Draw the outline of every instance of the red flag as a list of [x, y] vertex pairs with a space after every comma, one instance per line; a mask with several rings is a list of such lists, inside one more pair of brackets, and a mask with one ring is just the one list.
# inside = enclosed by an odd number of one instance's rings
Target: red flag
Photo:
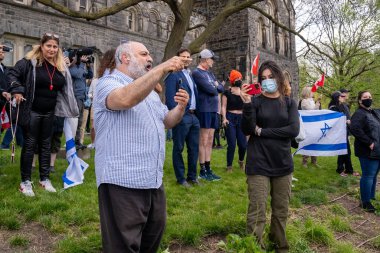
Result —
[[258, 75], [259, 61], [260, 54], [258, 52], [258, 54], [255, 58], [252, 64], [251, 71], [252, 74], [256, 76]]
[[10, 127], [10, 123], [9, 118], [6, 112], [5, 107], [5, 105], [2, 109], [1, 114], [1, 127], [2, 129], [6, 129]]
[[321, 77], [315, 82], [311, 90], [312, 92], [316, 92], [318, 88], [324, 86], [325, 77], [324, 72]]

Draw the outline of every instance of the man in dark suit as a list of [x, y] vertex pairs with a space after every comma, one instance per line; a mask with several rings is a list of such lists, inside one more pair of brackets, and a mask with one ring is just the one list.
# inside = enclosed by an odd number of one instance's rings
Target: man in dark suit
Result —
[[[197, 105], [197, 100], [198, 94], [196, 85], [189, 73], [188, 67], [190, 63], [190, 60], [189, 62], [182, 71], [171, 73], [165, 80], [166, 89], [165, 93], [166, 97], [166, 104], [169, 110], [170, 110], [176, 106], [176, 102], [174, 101], [174, 97], [178, 89], [185, 89], [190, 96], [188, 104], [186, 108], [185, 114], [182, 119], [181, 122], [172, 129], [173, 147], [172, 157], [173, 165], [177, 181], [181, 185], [185, 187], [191, 187], [191, 184], [199, 184], [196, 173], [199, 148], [199, 136], [200, 124], [195, 112]], [[186, 141], [188, 156], [188, 169], [187, 178], [185, 178], [185, 167], [182, 154], [184, 147]], [[191, 54], [188, 49], [182, 48], [177, 52], [177, 56], [189, 59]]]

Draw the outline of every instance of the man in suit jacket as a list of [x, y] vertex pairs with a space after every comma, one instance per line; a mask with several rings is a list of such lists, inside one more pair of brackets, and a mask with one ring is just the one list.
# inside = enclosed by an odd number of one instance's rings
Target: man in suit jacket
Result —
[[[166, 97], [166, 104], [169, 110], [170, 110], [176, 106], [176, 102], [174, 101], [174, 97], [179, 88], [186, 90], [189, 95], [189, 101], [184, 115], [180, 123], [172, 129], [173, 147], [172, 157], [173, 165], [178, 184], [179, 184], [185, 187], [191, 187], [191, 184], [199, 184], [197, 177], [197, 164], [199, 148], [199, 134], [200, 126], [199, 121], [195, 113], [197, 105], [197, 100], [198, 94], [196, 85], [189, 73], [188, 67], [190, 63], [190, 61], [182, 71], [170, 73], [165, 80], [166, 89], [165, 93]], [[186, 141], [188, 156], [188, 171], [186, 179], [185, 177], [185, 167], [182, 154], [184, 147]], [[191, 52], [187, 48], [182, 48], [177, 52], [177, 56], [190, 59]]]

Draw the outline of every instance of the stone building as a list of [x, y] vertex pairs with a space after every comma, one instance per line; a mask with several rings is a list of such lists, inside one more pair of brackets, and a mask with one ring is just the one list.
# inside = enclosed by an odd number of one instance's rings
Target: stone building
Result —
[[[54, 32], [60, 36], [61, 45], [66, 48], [75, 48], [92, 46], [96, 47], [95, 59], [111, 47], [116, 47], [124, 40], [135, 40], [144, 43], [151, 52], [156, 63], [162, 59], [167, 40], [174, 22], [174, 16], [165, 3], [160, 1], [150, 2], [144, 2], [113, 15], [93, 21], [70, 18], [32, 0], [0, 0], [0, 42], [13, 48], [13, 52], [7, 53], [4, 61], [5, 65], [11, 66], [25, 55], [45, 32]], [[295, 43], [294, 36], [272, 24], [269, 20], [262, 16], [252, 9], [246, 9], [228, 18], [224, 25], [217, 34], [213, 35], [206, 46], [214, 51], [220, 56], [220, 60], [215, 65], [215, 72], [219, 79], [226, 79], [230, 70], [235, 68], [241, 71], [248, 81], [253, 81], [249, 70], [254, 57], [260, 52], [261, 60], [271, 59], [277, 61], [283, 67], [292, 83], [298, 84], [298, 68], [295, 53]], [[283, 24], [294, 27], [294, 12], [290, 0], [266, 0], [260, 4], [268, 13], [273, 15]], [[226, 1], [212, 0], [198, 0], [191, 22], [191, 26], [202, 20], [211, 20], [216, 13]], [[95, 11], [104, 6], [111, 6], [117, 0], [56, 0], [56, 2], [78, 11]], [[184, 44], [187, 44], [202, 32], [202, 28], [198, 28], [187, 33]]]
[[[221, 29], [208, 41], [207, 46], [213, 50], [220, 58], [221, 60], [215, 64], [214, 71], [218, 78], [226, 80], [231, 69], [238, 69], [249, 83], [255, 80], [250, 71], [252, 62], [258, 53], [260, 53], [260, 62], [267, 60], [274, 60], [282, 67], [288, 80], [292, 83], [292, 92], [294, 97], [297, 97], [298, 91], [298, 66], [296, 58], [295, 39], [294, 35], [282, 29], [275, 25], [268, 19], [253, 9], [249, 8], [229, 17]], [[292, 29], [295, 25], [295, 15], [291, 0], [265, 0], [257, 5], [281, 23]], [[198, 12], [204, 14], [209, 21], [224, 5], [226, 1], [210, 0], [205, 1], [198, 1]]]

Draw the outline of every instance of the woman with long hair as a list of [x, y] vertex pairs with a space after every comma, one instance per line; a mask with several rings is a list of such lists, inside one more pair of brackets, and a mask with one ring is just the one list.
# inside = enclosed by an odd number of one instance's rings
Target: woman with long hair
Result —
[[377, 179], [380, 169], [380, 111], [372, 108], [372, 94], [368, 91], [362, 91], [358, 93], [358, 108], [351, 118], [351, 125], [350, 129], [355, 138], [354, 146], [355, 154], [359, 159], [362, 171], [362, 175], [360, 180], [360, 184], [361, 206], [365, 211], [372, 212], [376, 211], [375, 207], [372, 205], [371, 200], [375, 200]]
[[249, 202], [247, 218], [247, 230], [255, 236], [263, 248], [265, 247], [263, 237], [266, 220], [266, 206], [268, 195], [271, 194], [271, 203], [272, 213], [269, 238], [274, 244], [277, 252], [287, 252], [289, 248], [285, 233], [291, 192], [291, 187], [293, 167], [293, 163], [291, 151], [291, 139], [297, 136], [299, 132], [299, 118], [296, 102], [288, 96], [288, 88], [286, 85], [284, 76], [279, 66], [274, 61], [264, 61], [259, 69], [258, 80], [261, 84], [263, 90], [262, 94], [253, 98], [247, 93], [250, 89], [248, 85], [242, 85], [241, 96], [244, 103], [242, 121], [242, 129], [245, 135], [249, 135], [247, 150], [246, 168]]
[[227, 172], [232, 172], [232, 165], [235, 153], [236, 142], [238, 146], [238, 153], [239, 159], [238, 161], [240, 169], [244, 170], [244, 160], [246, 149], [247, 141], [245, 136], [241, 129], [241, 122], [243, 106], [243, 102], [240, 96], [242, 81], [242, 74], [236, 70], [232, 70], [230, 73], [230, 78], [231, 87], [224, 92], [222, 97], [221, 114], [223, 121], [223, 125], [225, 128], [225, 132], [228, 146], [227, 149]]
[[61, 117], [78, 117], [79, 114], [73, 91], [71, 76], [67, 67], [68, 59], [64, 59], [62, 51], [59, 47], [59, 36], [51, 33], [45, 33], [42, 37], [39, 45], [34, 46], [32, 50], [22, 59], [17, 62], [14, 68], [10, 70], [8, 76], [11, 84], [10, 91], [16, 102], [20, 108], [19, 123], [23, 129], [24, 137], [24, 144], [21, 153], [21, 160], [20, 164], [21, 174], [21, 182], [19, 190], [26, 196], [34, 196], [31, 179], [31, 170], [35, 146], [38, 145], [40, 182], [41, 187], [50, 192], [56, 192], [49, 179], [49, 172], [51, 152], [51, 140], [53, 128], [54, 115]]

